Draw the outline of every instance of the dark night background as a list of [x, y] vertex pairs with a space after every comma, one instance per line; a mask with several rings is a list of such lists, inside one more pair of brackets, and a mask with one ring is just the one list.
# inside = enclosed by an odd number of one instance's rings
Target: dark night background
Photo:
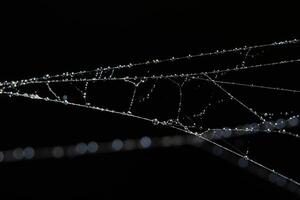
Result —
[[[266, 4], [241, 2], [237, 4], [214, 2], [209, 3], [136, 1], [81, 1], [35, 0], [37, 1], [11, 1], [1, 7], [1, 57], [0, 80], [15, 80], [52, 73], [94, 68], [98, 66], [115, 65], [143, 61], [150, 59], [199, 53], [216, 49], [231, 48], [252, 44], [261, 44], [290, 39], [299, 38], [297, 11], [292, 10], [297, 6], [287, 4], [283, 5], [272, 2]], [[71, 159], [32, 161], [16, 163], [2, 163], [0, 167], [0, 195], [11, 197], [33, 196], [42, 199], [71, 199], [77, 197], [87, 199], [98, 198], [109, 199], [114, 197], [143, 199], [149, 197], [157, 199], [179, 197], [184, 199], [201, 198], [267, 198], [292, 199], [296, 197], [278, 187], [202, 150], [191, 147], [183, 147], [100, 155]], [[1, 150], [27, 145], [37, 146], [62, 144], [71, 144], [84, 140], [108, 140], [117, 137], [136, 137], [142, 133], [159, 135], [171, 131], [152, 126], [143, 122], [102, 113], [15, 98], [1, 97]], [[299, 179], [297, 159], [291, 159], [278, 165], [284, 168], [288, 166], [288, 173]], [[277, 154], [290, 155], [284, 146], [270, 157]], [[270, 143], [279, 144], [282, 139], [275, 137]], [[293, 152], [297, 157], [297, 149]]]

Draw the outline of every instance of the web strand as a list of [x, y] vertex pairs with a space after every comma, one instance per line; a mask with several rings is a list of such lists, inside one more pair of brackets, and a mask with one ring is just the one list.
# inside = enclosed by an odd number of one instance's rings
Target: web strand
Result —
[[[66, 72], [61, 74], [49, 75], [14, 81], [6, 81], [0, 82], [0, 95], [11, 97], [19, 97], [51, 103], [63, 104], [69, 106], [110, 113], [144, 121], [157, 125], [168, 127], [196, 137], [240, 159], [244, 162], [250, 163], [300, 187], [298, 182], [256, 161], [249, 157], [249, 141], [245, 153], [228, 140], [237, 137], [245, 137], [260, 133], [268, 134], [272, 133], [290, 137], [294, 139], [300, 139], [299, 134], [291, 129], [299, 124], [297, 114], [286, 114], [290, 119], [281, 123], [270, 119], [269, 115], [256, 109], [236, 96], [234, 92], [227, 90], [224, 86], [229, 85], [236, 88], [250, 88], [256, 90], [272, 91], [274, 94], [283, 93], [294, 96], [299, 95], [300, 90], [283, 87], [274, 87], [257, 84], [221, 80], [220, 77], [241, 72], [259, 72], [263, 70], [279, 69], [283, 67], [299, 65], [300, 57], [278, 58], [265, 62], [250, 64], [250, 58], [254, 51], [270, 48], [276, 49], [299, 44], [298, 39], [267, 44], [241, 47], [227, 50], [219, 50], [211, 52], [159, 60], [155, 59], [150, 61], [113, 67], [103, 67], [92, 70], [73, 72]], [[225, 125], [212, 127], [202, 122], [208, 117], [210, 110], [220, 107], [226, 107], [230, 103], [237, 104], [258, 121], [253, 126], [239, 127]], [[182, 61], [189, 63], [196, 63], [198, 58], [229, 55], [234, 55], [241, 57], [242, 61], [230, 66], [224, 65], [217, 69], [213, 67], [208, 70], [200, 70], [196, 72], [169, 72], [165, 70], [166, 64], [175, 65]], [[123, 89], [128, 87], [129, 94], [124, 94], [128, 101], [119, 103], [124, 107], [116, 108], [111, 105], [102, 105], [94, 101], [94, 91], [100, 92], [96, 87], [102, 85], [110, 87], [112, 83], [120, 85]], [[204, 99], [201, 106], [193, 104], [198, 104], [196, 92], [199, 88], [204, 90], [202, 94]], [[56, 87], [61, 87], [63, 92], [76, 91], [73, 98], [69, 98], [66, 94], [56, 91]], [[147, 107], [149, 102], [156, 102], [147, 114], [143, 108]], [[164, 93], [167, 93], [168, 103], [159, 107], [163, 100]], [[168, 106], [172, 106], [172, 111], [165, 112], [161, 111]], [[48, 93], [42, 92], [41, 87], [46, 87]], [[114, 91], [112, 91], [107, 94], [101, 94], [104, 98]], [[70, 90], [64, 89], [66, 85], [71, 86]], [[208, 63], [203, 63], [210, 66], [215, 65]], [[155, 97], [159, 91], [160, 97]], [[195, 107], [190, 111], [190, 106]], [[111, 102], [116, 100], [112, 97]], [[163, 66], [158, 69], [158, 65]], [[153, 111], [157, 110], [158, 114]], [[300, 112], [296, 110], [292, 112]]]

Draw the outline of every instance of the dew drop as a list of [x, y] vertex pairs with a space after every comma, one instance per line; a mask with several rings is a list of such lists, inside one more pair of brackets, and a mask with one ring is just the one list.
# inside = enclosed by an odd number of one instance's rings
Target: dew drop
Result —
[[159, 120], [155, 118], [155, 119], [152, 120], [152, 122], [154, 125], [158, 125], [159, 124]]

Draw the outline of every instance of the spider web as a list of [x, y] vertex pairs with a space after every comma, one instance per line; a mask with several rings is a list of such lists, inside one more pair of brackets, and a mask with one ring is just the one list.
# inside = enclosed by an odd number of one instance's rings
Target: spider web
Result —
[[[149, 61], [111, 67], [102, 67], [92, 70], [65, 73], [12, 81], [5, 81], [0, 83], [0, 94], [12, 97], [20, 97], [47, 102], [57, 103], [125, 116], [149, 122], [156, 126], [165, 126], [194, 136], [203, 142], [212, 145], [214, 154], [221, 155], [225, 152], [236, 158], [239, 166], [247, 168], [253, 165], [256, 172], [262, 169], [271, 181], [279, 186], [288, 185], [290, 190], [296, 190], [300, 185], [298, 181], [284, 175], [273, 168], [265, 165], [253, 147], [255, 142], [252, 138], [258, 135], [271, 136], [278, 135], [296, 140], [300, 138], [297, 132], [297, 127], [299, 123], [299, 110], [296, 97], [300, 93], [295, 84], [296, 77], [292, 77], [296, 72], [295, 67], [300, 61], [299, 54], [299, 40], [295, 39], [267, 44], [220, 50], [207, 53], [162, 59], [156, 59]], [[95, 149], [94, 143], [85, 146], [80, 142], [81, 146], [76, 147], [79, 152], [83, 152], [90, 147]], [[111, 142], [115, 150], [121, 149], [123, 145], [122, 141], [115, 140]], [[274, 100], [288, 99], [288, 103], [276, 104], [275, 108], [269, 103]], [[19, 152], [29, 152], [34, 150], [29, 148], [15, 150], [16, 158]], [[149, 145], [150, 138], [142, 138], [143, 145]], [[236, 142], [236, 138], [246, 138], [242, 145]], [[292, 78], [286, 81], [281, 78], [287, 73]], [[180, 141], [187, 141], [184, 137]], [[96, 152], [90, 149], [90, 153]], [[182, 142], [178, 144], [187, 144]], [[53, 147], [58, 151], [57, 147]]]

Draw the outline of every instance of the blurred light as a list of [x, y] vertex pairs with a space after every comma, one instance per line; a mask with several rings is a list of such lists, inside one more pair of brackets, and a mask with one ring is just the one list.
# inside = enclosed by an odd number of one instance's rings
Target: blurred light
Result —
[[32, 159], [35, 155], [35, 150], [31, 147], [26, 147], [23, 151], [23, 155], [25, 159]]
[[204, 142], [204, 140], [202, 138], [194, 136], [188, 136], [187, 143], [187, 144], [195, 146], [197, 146], [197, 147], [202, 145]]
[[284, 179], [280, 177], [277, 179], [277, 185], [281, 187], [284, 187], [287, 183], [288, 182]]
[[64, 156], [64, 149], [61, 147], [54, 147], [52, 151], [52, 153], [53, 157], [58, 158], [60, 158]]
[[20, 160], [23, 159], [23, 149], [21, 148], [16, 148], [13, 152], [13, 156], [16, 160]]
[[259, 130], [259, 125], [255, 123], [253, 123], [249, 125], [249, 129], [250, 129], [252, 133], [257, 133]]
[[297, 117], [293, 117], [291, 118], [287, 121], [289, 126], [292, 127], [298, 126], [299, 124], [299, 119]]
[[92, 141], [88, 143], [87, 148], [88, 152], [92, 153], [96, 153], [98, 151], [98, 147], [99, 147], [97, 143], [93, 141]]
[[177, 146], [182, 146], [185, 142], [185, 141], [182, 136], [179, 135], [175, 136], [177, 135], [173, 136], [172, 137], [171, 139], [172, 145]]
[[2, 152], [0, 152], [0, 161], [1, 163], [4, 159], [4, 153]]
[[124, 146], [123, 142], [119, 139], [115, 139], [114, 141], [113, 139], [112, 145], [112, 149], [115, 151], [120, 151], [123, 147]]
[[124, 149], [127, 150], [131, 150], [136, 149], [136, 145], [137, 147], [136, 142], [136, 141], [132, 139], [127, 139], [126, 141], [125, 139], [124, 145]]
[[171, 137], [169, 136], [164, 136], [161, 141], [163, 147], [167, 147], [172, 146], [171, 139]]
[[152, 142], [151, 138], [150, 138], [146, 136], [140, 139], [140, 144], [142, 148], [149, 148], [151, 146]]
[[224, 137], [226, 138], [230, 138], [232, 134], [232, 129], [228, 128], [224, 128], [226, 129], [223, 129]]
[[268, 122], [267, 121], [263, 122], [261, 129], [263, 131], [271, 131], [275, 128], [275, 124], [271, 123], [273, 122]]
[[277, 129], [281, 129], [285, 128], [286, 124], [285, 120], [283, 119], [279, 119], [275, 122], [275, 126]]
[[295, 192], [298, 188], [299, 187], [295, 184], [291, 182], [287, 185], [287, 189], [291, 192]]
[[88, 147], [87, 144], [83, 143], [80, 143], [76, 145], [75, 150], [76, 152], [80, 154], [84, 154], [88, 151]]
[[223, 150], [219, 147], [218, 146], [214, 146], [212, 150], [213, 154], [217, 156], [221, 156], [223, 154]]

